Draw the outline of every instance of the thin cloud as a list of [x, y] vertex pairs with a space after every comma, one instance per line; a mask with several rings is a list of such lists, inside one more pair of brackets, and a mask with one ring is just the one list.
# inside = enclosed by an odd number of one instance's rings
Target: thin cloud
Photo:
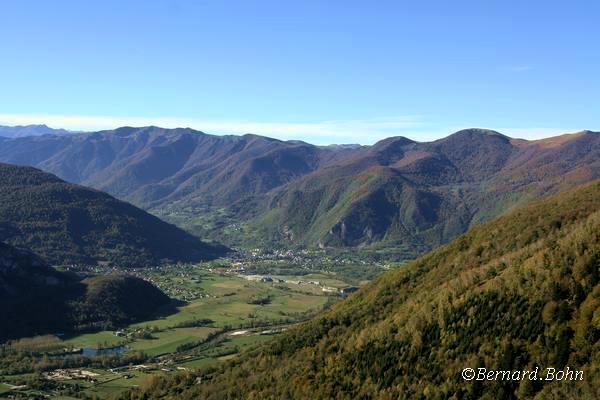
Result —
[[520, 138], [524, 139], [533, 140], [542, 139], [550, 137], [557, 136], [569, 133], [575, 133], [583, 129], [572, 129], [550, 128], [537, 128], [507, 128], [497, 129], [504, 134], [513, 138]]
[[[62, 128], [75, 131], [92, 131], [116, 128], [122, 126], [133, 126], [137, 127], [153, 125], [168, 128], [188, 127], [212, 134], [238, 134], [252, 133], [287, 140], [302, 140], [315, 144], [351, 143], [370, 144], [391, 136], [403, 136], [419, 141], [430, 141], [442, 138], [462, 129], [485, 126], [478, 124], [446, 126], [428, 121], [423, 116], [401, 116], [380, 118], [345, 120], [335, 120], [297, 123], [277, 122], [206, 120], [197, 118], [149, 117], [93, 116], [0, 114], [0, 125], [13, 125], [46, 124], [55, 128]], [[490, 128], [513, 138], [538, 139], [559, 135], [580, 130], [576, 129], [533, 127], [492, 127]]]
[[268, 136], [284, 140], [297, 139], [319, 144], [342, 143], [355, 143], [368, 144], [383, 138], [400, 134], [403, 130], [423, 128], [422, 118], [418, 116], [403, 116], [382, 118], [347, 120], [336, 120], [298, 123], [290, 122], [225, 121], [221, 120], [207, 120], [195, 118], [153, 117], [86, 116], [66, 115], [7, 115], [0, 115], [0, 124], [11, 125], [45, 124], [54, 127], [78, 131], [91, 131], [116, 128], [122, 126], [146, 126], [153, 125], [167, 128], [188, 127], [208, 133], [221, 134], [238, 134], [251, 133]]

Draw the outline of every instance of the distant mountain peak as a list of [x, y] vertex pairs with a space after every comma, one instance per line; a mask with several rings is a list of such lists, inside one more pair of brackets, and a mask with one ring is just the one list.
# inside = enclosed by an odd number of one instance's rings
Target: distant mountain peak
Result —
[[457, 131], [446, 138], [458, 137], [463, 136], [495, 136], [504, 138], [508, 139], [509, 137], [497, 131], [489, 129], [481, 128], [468, 128]]
[[28, 125], [6, 126], [0, 125], [0, 136], [12, 138], [17, 138], [29, 136], [38, 136], [52, 134], [57, 135], [61, 135], [73, 133], [64, 129], [54, 129], [49, 127], [45, 124], [32, 124]]
[[600, 134], [600, 132], [590, 130], [584, 129], [586, 130], [583, 130], [579, 132], [576, 133], [587, 134]]
[[407, 145], [408, 144], [415, 143], [415, 141], [409, 138], [402, 136], [393, 136], [381, 140], [377, 142], [373, 145], [373, 147], [384, 146], [391, 144]]

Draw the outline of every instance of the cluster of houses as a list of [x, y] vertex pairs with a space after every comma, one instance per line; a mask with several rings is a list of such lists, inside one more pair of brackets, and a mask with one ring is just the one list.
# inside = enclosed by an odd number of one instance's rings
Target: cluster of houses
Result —
[[109, 372], [118, 373], [128, 371], [136, 371], [147, 372], [154, 371], [171, 372], [175, 370], [181, 371], [185, 371], [189, 370], [188, 368], [179, 366], [175, 367], [175, 368], [168, 366], [166, 362], [160, 362], [162, 363], [152, 364], [126, 365], [109, 369]]
[[237, 276], [244, 279], [251, 281], [261, 282], [266, 283], [274, 283], [272, 282], [281, 283], [285, 283], [285, 280], [281, 279], [275, 278], [269, 275], [250, 275], [238, 274]]
[[360, 288], [352, 286], [343, 288], [328, 287], [324, 286], [323, 288], [322, 286], [322, 291], [328, 293], [337, 294], [343, 297], [345, 297], [350, 294], [353, 293], [359, 289]]
[[45, 377], [50, 380], [64, 380], [83, 379], [88, 380], [93, 382], [99, 374], [91, 371], [76, 369], [57, 369], [52, 371], [44, 373]]
[[321, 282], [312, 280], [288, 280], [275, 277], [268, 275], [253, 275], [237, 274], [238, 277], [251, 281], [261, 282], [266, 283], [274, 282], [279, 283], [285, 283], [297, 285], [312, 285], [321, 286], [324, 293], [328, 293], [337, 294], [343, 297], [345, 297], [350, 294], [353, 293], [359, 289], [358, 287], [352, 286], [341, 288], [323, 286]]

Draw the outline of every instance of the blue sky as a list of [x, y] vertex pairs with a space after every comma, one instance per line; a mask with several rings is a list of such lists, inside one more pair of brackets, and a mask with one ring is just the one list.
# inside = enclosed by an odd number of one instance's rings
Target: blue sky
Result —
[[256, 133], [286, 139], [301, 139], [315, 143], [371, 143], [386, 136], [403, 135], [420, 141], [441, 137], [458, 129], [472, 126], [493, 128], [513, 136], [535, 138], [584, 129], [600, 130], [600, 29], [600, 2], [594, 1], [309, 1], [49, 1], [5, 0], [0, 3], [0, 124], [46, 123], [54, 127], [89, 130], [128, 125], [188, 126], [211, 133]]

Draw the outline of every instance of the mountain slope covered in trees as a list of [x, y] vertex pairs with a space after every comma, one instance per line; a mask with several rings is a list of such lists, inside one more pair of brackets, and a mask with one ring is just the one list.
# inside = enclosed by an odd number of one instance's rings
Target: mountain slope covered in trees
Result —
[[282, 141], [254, 135], [232, 136], [213, 136], [189, 129], [135, 128], [124, 127], [115, 130], [72, 135], [46, 135], [38, 137], [0, 138], [0, 160], [39, 167], [70, 181], [95, 187], [145, 209], [200, 236], [237, 246], [326, 247], [353, 247], [383, 249], [402, 258], [412, 258], [454, 238], [473, 226], [533, 200], [600, 177], [600, 134], [588, 131], [531, 141], [510, 138], [497, 132], [483, 129], [466, 129], [434, 142], [418, 142], [402, 137], [387, 138], [371, 146], [318, 146], [296, 141]]
[[309, 246], [358, 247], [369, 246], [394, 248], [410, 257], [447, 242], [476, 224], [490, 219], [510, 209], [536, 199], [600, 177], [600, 133], [586, 132], [539, 141], [515, 140], [493, 131], [469, 129], [431, 143], [418, 143], [402, 137], [386, 139], [336, 165], [318, 170], [267, 194], [268, 200], [263, 212], [248, 224], [257, 237]]
[[55, 174], [67, 181], [84, 184], [109, 193], [146, 209], [151, 209], [175, 202], [221, 206], [251, 195], [263, 193], [332, 162], [344, 155], [355, 151], [355, 147], [320, 147], [297, 141], [287, 142], [255, 135], [231, 136], [214, 136], [190, 129], [165, 129], [157, 127], [145, 127], [141, 128], [123, 127], [114, 130], [72, 135], [49, 135], [38, 137], [0, 138], [0, 160], [10, 163], [34, 166]]
[[58, 271], [48, 266], [37, 256], [27, 251], [15, 248], [0, 241], [0, 316], [3, 322], [0, 326], [0, 340], [40, 334], [96, 329], [116, 326], [152, 315], [157, 309], [171, 301], [160, 290], [143, 280], [128, 276], [114, 275], [91, 277], [83, 280], [76, 275]]
[[143, 266], [168, 261], [196, 261], [216, 257], [224, 252], [224, 247], [203, 243], [197, 238], [135, 207], [96, 190], [65, 182], [55, 176], [30, 167], [23, 167], [0, 163], [0, 240], [33, 250], [49, 262], [55, 264], [95, 264], [101, 262], [121, 266]]
[[[383, 275], [325, 313], [282, 334], [269, 343], [252, 350], [222, 366], [149, 382], [144, 388], [123, 396], [132, 399], [150, 398], [189, 399], [315, 399], [319, 398], [438, 399], [442, 398], [483, 399], [596, 399], [600, 394], [600, 180], [514, 211], [496, 220], [477, 226], [450, 243], [402, 267]], [[463, 368], [486, 368], [490, 370], [533, 370], [540, 367], [540, 377], [546, 377], [546, 368], [582, 370], [584, 379], [580, 381], [521, 380], [466, 381], [460, 376]]]

